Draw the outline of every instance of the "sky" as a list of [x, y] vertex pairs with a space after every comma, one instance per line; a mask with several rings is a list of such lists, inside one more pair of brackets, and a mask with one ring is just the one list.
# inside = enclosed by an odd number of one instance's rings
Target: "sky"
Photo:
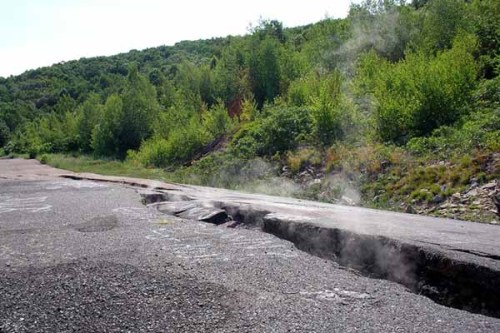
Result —
[[181, 40], [193, 40], [246, 34], [251, 25], [256, 26], [260, 19], [278, 19], [286, 28], [316, 22], [327, 17], [339, 18], [347, 15], [351, 0], [247, 0], [243, 1], [231, 0], [98, 0], [0, 0], [0, 76], [6, 77], [19, 74], [27, 70], [83, 57], [104, 56], [163, 45], [172, 45]]

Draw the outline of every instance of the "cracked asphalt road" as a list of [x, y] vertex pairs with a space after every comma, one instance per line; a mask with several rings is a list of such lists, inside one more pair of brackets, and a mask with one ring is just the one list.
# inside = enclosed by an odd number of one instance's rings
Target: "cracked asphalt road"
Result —
[[412, 293], [396, 283], [364, 277], [335, 263], [312, 256], [296, 249], [293, 244], [257, 230], [242, 228], [230, 228], [167, 216], [142, 205], [136, 189], [122, 185], [60, 179], [56, 177], [43, 177], [35, 180], [0, 180], [0, 332], [326, 332], [500, 332], [500, 320], [438, 305], [429, 299]]

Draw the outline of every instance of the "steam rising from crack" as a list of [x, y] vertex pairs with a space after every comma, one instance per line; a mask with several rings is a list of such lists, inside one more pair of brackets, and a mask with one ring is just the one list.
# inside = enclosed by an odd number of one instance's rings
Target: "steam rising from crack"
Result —
[[326, 63], [330, 67], [335, 67], [345, 74], [350, 77], [353, 75], [353, 67], [360, 54], [369, 50], [373, 50], [378, 53], [392, 60], [398, 60], [403, 56], [407, 44], [411, 37], [415, 32], [413, 28], [407, 22], [403, 22], [403, 18], [399, 12], [394, 8], [383, 8], [383, 5], [374, 3], [373, 8], [365, 9], [361, 10], [352, 16], [351, 23], [351, 37], [339, 47], [326, 52], [323, 57]]

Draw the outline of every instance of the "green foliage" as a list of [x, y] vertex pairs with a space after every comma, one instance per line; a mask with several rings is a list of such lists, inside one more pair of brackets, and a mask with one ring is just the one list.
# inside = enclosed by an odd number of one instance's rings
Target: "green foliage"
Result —
[[410, 151], [421, 155], [430, 154], [444, 158], [448, 158], [453, 154], [466, 154], [475, 149], [483, 149], [489, 151], [500, 151], [500, 108], [482, 110], [465, 117], [463, 123], [453, 127], [442, 127], [434, 131], [431, 136], [414, 138], [408, 142], [407, 146]]
[[371, 93], [375, 100], [376, 117], [379, 134], [382, 140], [403, 143], [410, 138], [429, 134], [432, 130], [444, 125], [452, 124], [468, 111], [467, 107], [471, 101], [472, 94], [476, 78], [477, 68], [472, 53], [475, 47], [475, 39], [471, 36], [467, 35], [455, 41], [454, 47], [435, 56], [428, 57], [421, 53], [409, 53], [403, 61], [393, 64], [387, 62], [370, 53], [362, 59], [359, 71], [358, 88], [365, 93]]
[[253, 94], [259, 108], [262, 108], [265, 102], [271, 102], [280, 94], [280, 88], [281, 70], [279, 61], [281, 49], [281, 44], [275, 38], [267, 36], [262, 40], [255, 38], [251, 46], [251, 50], [249, 56], [249, 78]]
[[67, 112], [61, 115], [53, 113], [49, 114], [43, 117], [24, 124], [23, 128], [15, 134], [11, 142], [9, 149], [24, 153], [28, 153], [33, 156], [35, 156], [40, 153], [51, 152], [71, 151], [76, 149], [78, 140], [77, 123], [75, 114], [71, 112]]
[[319, 68], [332, 69], [337, 67], [346, 60], [342, 53], [343, 49], [342, 47], [350, 38], [353, 31], [348, 19], [344, 20], [338, 20], [326, 19], [306, 28], [298, 29], [295, 35], [289, 37], [295, 48], [300, 50], [300, 54], [306, 59], [302, 60], [307, 64], [309, 70]]
[[120, 132], [118, 152], [119, 156], [123, 156], [128, 149], [138, 149], [142, 141], [150, 137], [153, 131], [153, 123], [157, 118], [160, 111], [159, 105], [156, 99], [156, 91], [146, 78], [139, 74], [136, 67], [132, 66], [129, 70], [128, 83], [123, 94], [123, 112], [120, 121]]
[[107, 100], [104, 106], [102, 116], [92, 132], [92, 137], [91, 146], [94, 150], [95, 154], [99, 156], [117, 156], [121, 145], [120, 138], [122, 134], [122, 127], [121, 122], [123, 118], [123, 101], [118, 95], [111, 95]]
[[[498, 174], [498, 163], [494, 161], [500, 149], [500, 95], [499, 2], [492, 0], [431, 0], [427, 1], [367, 0], [352, 6], [346, 19], [326, 19], [314, 24], [285, 29], [279, 21], [263, 21], [246, 36], [191, 41], [108, 57], [85, 58], [25, 72], [21, 75], [0, 80], [0, 145], [5, 153], [23, 152], [35, 157], [55, 152], [87, 153], [107, 161], [95, 161], [83, 156], [85, 167], [102, 172], [126, 173], [152, 167], [175, 168], [175, 179], [204, 184], [256, 190], [281, 188], [278, 173], [286, 163], [295, 178], [307, 167], [322, 173], [331, 172], [345, 178], [340, 184], [330, 176], [320, 182], [300, 184], [304, 189], [297, 195], [296, 186], [282, 187], [294, 195], [330, 201], [337, 199], [352, 182], [359, 182], [365, 195], [371, 194], [387, 207], [394, 208], [402, 201], [428, 202], [438, 195], [449, 196], [451, 191], [460, 191], [472, 177], [487, 180]], [[453, 170], [434, 162], [436, 158], [455, 161]], [[478, 156], [468, 160], [463, 157], [472, 152]], [[123, 162], [107, 160], [128, 156]]]
[[66, 112], [63, 117], [61, 125], [64, 138], [63, 139], [64, 143], [60, 151], [76, 151], [79, 147], [78, 143], [79, 139], [78, 126], [77, 118], [75, 112]]
[[200, 93], [201, 75], [199, 68], [193, 64], [186, 61], [182, 61], [179, 65], [175, 66], [175, 74], [173, 77], [173, 82], [178, 92], [186, 102], [184, 103], [191, 105], [197, 110], [201, 108], [202, 102]]
[[422, 22], [421, 33], [417, 42], [421, 48], [427, 52], [432, 53], [451, 48], [458, 33], [473, 33], [473, 28], [470, 16], [470, 11], [465, 1], [461, 0], [432, 0], [426, 4], [422, 11], [423, 18]]
[[489, 80], [481, 80], [479, 83], [474, 95], [474, 98], [479, 107], [484, 108], [496, 108], [500, 107], [500, 77], [498, 76], [493, 79]]
[[0, 147], [2, 147], [9, 141], [10, 137], [10, 130], [4, 120], [0, 119]]
[[288, 103], [295, 106], [302, 106], [311, 105], [311, 97], [318, 97], [319, 95], [321, 83], [319, 74], [313, 71], [306, 75], [291, 82], [288, 89], [287, 98]]
[[268, 38], [272, 38], [281, 43], [285, 42], [285, 36], [283, 27], [282, 23], [276, 20], [260, 20], [259, 25], [253, 28], [252, 34], [254, 38], [261, 40]]
[[277, 153], [283, 153], [289, 150], [295, 149], [301, 141], [305, 140], [312, 130], [311, 111], [306, 108], [279, 106], [264, 108], [263, 115], [256, 120], [243, 126], [233, 139], [231, 146], [232, 151], [239, 157], [248, 158], [256, 156], [271, 156]]
[[48, 155], [45, 154], [41, 156], [39, 161], [40, 161], [41, 164], [47, 164], [48, 160]]
[[288, 97], [288, 104], [296, 106], [302, 106], [307, 105], [309, 101], [308, 86], [304, 79], [300, 79], [294, 81], [289, 85], [287, 97]]
[[326, 146], [332, 144], [334, 140], [338, 140], [342, 138], [343, 134], [342, 123], [342, 106], [341, 79], [339, 74], [335, 73], [324, 80], [320, 88], [319, 96], [313, 99], [312, 117], [313, 123], [313, 133], [321, 145]]
[[146, 166], [166, 167], [178, 165], [189, 161], [195, 154], [201, 150], [208, 140], [207, 134], [203, 129], [198, 118], [194, 116], [187, 126], [174, 129], [169, 135], [167, 139], [158, 137], [154, 137], [144, 142], [138, 153], [129, 153], [129, 159], [137, 161]]
[[103, 107], [100, 103], [100, 97], [96, 94], [92, 94], [84, 103], [79, 106], [77, 110], [78, 132], [79, 147], [85, 152], [91, 152], [92, 133], [95, 127], [98, 123], [102, 115], [103, 111]]
[[68, 112], [73, 112], [75, 109], [77, 104], [75, 100], [73, 98], [66, 94], [63, 95], [63, 96], [59, 98], [58, 102], [54, 105], [53, 110], [55, 113], [60, 115], [65, 113]]
[[221, 187], [239, 190], [255, 192], [262, 192], [273, 195], [277, 195], [290, 194], [290, 190], [283, 181], [276, 177], [277, 173], [277, 168], [262, 158], [241, 159], [225, 152], [216, 152], [194, 162], [189, 168], [182, 168], [175, 172], [174, 180], [186, 183], [201, 184], [216, 187]]
[[210, 109], [205, 111], [202, 115], [203, 119], [203, 123], [206, 130], [213, 138], [217, 138], [221, 136], [230, 131], [233, 127], [233, 122], [231, 118], [230, 118], [222, 100], [218, 100], [217, 104]]
[[172, 106], [177, 102], [179, 96], [171, 80], [164, 80], [161, 85], [157, 88], [158, 100], [160, 105], [163, 109], [167, 109]]
[[214, 81], [214, 76], [209, 66], [204, 64], [200, 69], [200, 76], [199, 89], [201, 100], [209, 106], [212, 106], [216, 102], [215, 97], [215, 89], [213, 81]]
[[[486, 182], [492, 179], [498, 178], [500, 170], [498, 164], [496, 167], [490, 163], [491, 159], [491, 155], [472, 151], [467, 155], [463, 155], [451, 158], [447, 162], [433, 163], [427, 163], [414, 166], [402, 175], [394, 180], [389, 182], [384, 186], [386, 193], [392, 194], [393, 198], [402, 199], [407, 198], [418, 203], [425, 203], [435, 199], [438, 194], [442, 198], [446, 198], [458, 192], [462, 192], [470, 183], [472, 178], [479, 182]], [[488, 172], [487, 169], [494, 169]]]
[[215, 86], [214, 89], [217, 96], [223, 100], [226, 105], [228, 105], [236, 99], [248, 95], [250, 91], [248, 80], [248, 69], [245, 68], [244, 47], [240, 41], [235, 41], [231, 40], [230, 44], [222, 50], [222, 54], [217, 60], [213, 73], [214, 77], [213, 81]]
[[[34, 106], [28, 102], [20, 100], [18, 100], [11, 102], [5, 102], [0, 100], [0, 121], [3, 121], [8, 128], [11, 135], [16, 132], [16, 129], [20, 127], [26, 122], [35, 119]], [[5, 98], [6, 101], [9, 98]], [[4, 128], [4, 134], [6, 131]]]
[[420, 18], [418, 14], [411, 7], [407, 6], [401, 5], [402, 1], [386, 0], [366, 0], [359, 4], [353, 4], [350, 9], [349, 20], [351, 27], [351, 38], [341, 46], [338, 52], [330, 56], [330, 61], [339, 65], [347, 66], [354, 61], [361, 53], [372, 50], [381, 56], [392, 61], [397, 61], [403, 58], [408, 47], [414, 43], [418, 36], [418, 29]]
[[479, 47], [480, 61], [483, 66], [483, 74], [485, 78], [490, 79], [498, 75], [500, 70], [500, 23], [500, 2], [495, 0], [474, 0], [472, 4], [472, 20], [475, 32], [479, 42]]
[[317, 167], [322, 165], [323, 160], [322, 156], [319, 151], [311, 148], [303, 148], [296, 151], [291, 151], [287, 153], [286, 158], [286, 162], [289, 167], [291, 172], [295, 174], [302, 170], [306, 167], [313, 166]]
[[252, 121], [256, 119], [258, 115], [258, 111], [257, 106], [253, 98], [253, 96], [249, 97], [251, 98], [247, 98], [242, 101], [242, 112], [240, 117], [241, 121]]
[[304, 53], [295, 51], [293, 46], [289, 45], [288, 47], [282, 47], [281, 50], [279, 62], [280, 66], [280, 92], [285, 93], [292, 82], [297, 79], [302, 77], [307, 74], [311, 67], [309, 61]]
[[59, 168], [76, 172], [88, 172], [106, 175], [125, 176], [139, 178], [146, 178], [158, 180], [167, 178], [169, 175], [162, 170], [146, 168], [140, 165], [126, 161], [122, 161], [111, 159], [96, 159], [95, 156], [89, 155], [80, 155], [76, 157], [74, 156], [59, 154], [46, 154], [41, 157], [47, 156], [47, 164]]

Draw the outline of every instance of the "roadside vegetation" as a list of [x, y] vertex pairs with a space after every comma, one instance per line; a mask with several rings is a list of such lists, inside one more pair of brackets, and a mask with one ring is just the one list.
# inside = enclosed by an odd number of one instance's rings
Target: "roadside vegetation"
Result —
[[499, 193], [500, 165], [500, 2], [493, 0], [461, 0], [397, 1], [366, 0], [361, 5], [353, 5], [346, 19], [327, 19], [304, 27], [284, 28], [280, 22], [265, 19], [247, 35], [187, 42], [113, 56], [77, 60], [29, 71], [14, 77], [0, 79], [0, 145], [2, 154], [24, 153], [55, 166], [72, 170], [145, 177], [349, 204], [489, 222], [498, 219], [493, 199]]

